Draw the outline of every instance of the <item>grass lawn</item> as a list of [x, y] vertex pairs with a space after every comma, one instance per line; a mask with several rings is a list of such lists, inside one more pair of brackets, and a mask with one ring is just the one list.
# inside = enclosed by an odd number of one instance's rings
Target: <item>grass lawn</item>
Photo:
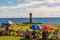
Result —
[[22, 37], [11, 36], [0, 36], [0, 40], [18, 40]]
[[[26, 39], [23, 37], [11, 36], [0, 36], [0, 40], [32, 40], [30, 39]], [[52, 39], [47, 39], [50, 40], [54, 40]], [[40, 40], [42, 40], [41, 38]], [[57, 38], [56, 40], [58, 40]], [[60, 40], [60, 39], [59, 38], [59, 40]]]
[[30, 39], [26, 39], [23, 37], [11, 36], [0, 36], [0, 40], [32, 40]]
[[[29, 27], [31, 24], [26, 25], [28, 24], [22, 25], [24, 24], [20, 25], [15, 25], [17, 26], [13, 25], [12, 24], [13, 28], [11, 29], [16, 30], [20, 30], [21, 29], [25, 31], [26, 30], [30, 30], [31, 32], [31, 29]], [[15, 36], [0, 36], [0, 40], [26, 40], [24, 38]], [[51, 31], [54, 31], [56, 29], [60, 29], [60, 27], [53, 25], [55, 26], [54, 30]], [[45, 26], [45, 24], [40, 25], [43, 26]]]

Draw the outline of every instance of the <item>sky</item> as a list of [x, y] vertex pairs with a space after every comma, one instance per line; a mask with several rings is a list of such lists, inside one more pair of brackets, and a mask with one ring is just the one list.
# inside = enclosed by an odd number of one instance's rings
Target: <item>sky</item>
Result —
[[29, 13], [32, 13], [33, 16], [31, 17], [60, 17], [60, 0], [0, 0], [0, 18], [13, 18], [11, 17], [22, 18], [29, 17]]

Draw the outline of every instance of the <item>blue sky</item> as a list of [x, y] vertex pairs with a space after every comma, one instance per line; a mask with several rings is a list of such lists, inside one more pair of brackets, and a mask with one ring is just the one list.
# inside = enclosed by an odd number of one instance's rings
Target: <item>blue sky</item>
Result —
[[19, 18], [24, 17], [22, 18], [26, 17], [30, 17], [29, 16], [30, 11], [33, 15], [33, 17], [60, 17], [60, 0], [0, 0], [0, 18], [5, 18], [9, 17], [7, 18], [14, 17], [21, 17]]

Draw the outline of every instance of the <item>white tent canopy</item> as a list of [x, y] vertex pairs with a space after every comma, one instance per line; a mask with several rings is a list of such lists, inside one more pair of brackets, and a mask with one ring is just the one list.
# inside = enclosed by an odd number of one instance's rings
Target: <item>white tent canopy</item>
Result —
[[9, 20], [9, 21], [6, 22], [9, 24], [15, 24], [13, 22]]

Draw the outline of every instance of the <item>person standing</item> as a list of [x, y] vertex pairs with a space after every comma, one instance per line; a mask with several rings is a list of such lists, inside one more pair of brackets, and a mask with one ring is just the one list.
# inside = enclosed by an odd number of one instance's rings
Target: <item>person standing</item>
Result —
[[30, 33], [27, 29], [25, 33], [25, 38], [27, 39], [28, 38], [29, 40], [30, 36]]
[[43, 29], [42, 34], [42, 38], [43, 40], [47, 40], [48, 35], [47, 32], [49, 32], [45, 30], [45, 32]]

